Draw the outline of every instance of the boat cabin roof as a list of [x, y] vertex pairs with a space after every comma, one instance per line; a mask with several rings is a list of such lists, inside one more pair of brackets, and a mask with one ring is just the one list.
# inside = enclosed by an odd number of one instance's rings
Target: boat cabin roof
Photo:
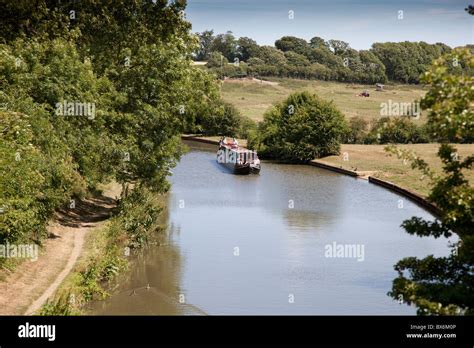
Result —
[[253, 153], [256, 152], [239, 146], [237, 147], [232, 147], [228, 145], [225, 145], [223, 146], [230, 150], [239, 153]]

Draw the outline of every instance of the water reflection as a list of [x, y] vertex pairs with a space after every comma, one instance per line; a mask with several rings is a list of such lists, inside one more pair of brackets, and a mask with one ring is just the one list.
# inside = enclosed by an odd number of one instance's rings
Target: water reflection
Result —
[[[180, 227], [169, 221], [169, 210], [165, 208], [161, 217], [161, 224], [166, 232], [156, 234], [142, 253], [131, 256], [131, 262], [130, 271], [122, 274], [118, 280], [115, 288], [111, 290], [112, 296], [106, 301], [95, 302], [91, 306], [91, 312], [97, 314], [153, 315], [158, 313], [164, 315], [187, 314], [205, 314], [201, 309], [185, 304], [185, 295], [180, 286], [181, 271], [183, 266], [182, 256], [173, 243], [173, 238], [179, 237]], [[170, 197], [165, 197], [166, 204]]]
[[[393, 265], [405, 256], [447, 255], [447, 240], [409, 236], [400, 226], [403, 220], [414, 215], [430, 219], [429, 214], [405, 199], [403, 209], [398, 209], [399, 196], [367, 182], [311, 167], [264, 163], [260, 176], [236, 176], [228, 173], [215, 162], [215, 147], [207, 145], [192, 145], [191, 152], [184, 156], [174, 172], [165, 223], [169, 226], [167, 232], [157, 236], [159, 245], [151, 246], [133, 264], [129, 275], [120, 280], [118, 287], [107, 301], [94, 305], [92, 312], [101, 314], [414, 314], [416, 309], [395, 303], [387, 294], [394, 276]], [[335, 243], [364, 245], [363, 262], [353, 258], [325, 258], [325, 246]]]

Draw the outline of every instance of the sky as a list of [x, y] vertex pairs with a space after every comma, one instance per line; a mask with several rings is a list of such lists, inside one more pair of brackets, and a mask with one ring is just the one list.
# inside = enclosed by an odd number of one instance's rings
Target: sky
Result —
[[430, 43], [441, 42], [453, 47], [474, 43], [474, 17], [463, 11], [469, 3], [474, 4], [474, 0], [400, 0], [396, 1], [378, 0], [187, 0], [186, 18], [193, 24], [193, 32], [201, 32], [208, 29], [213, 29], [215, 34], [232, 31], [236, 37], [247, 36], [257, 41], [261, 45], [274, 45], [275, 40], [283, 36], [297, 36], [308, 40], [317, 35], [325, 40], [334, 39], [346, 41], [355, 49], [369, 49], [374, 42], [424, 41]]

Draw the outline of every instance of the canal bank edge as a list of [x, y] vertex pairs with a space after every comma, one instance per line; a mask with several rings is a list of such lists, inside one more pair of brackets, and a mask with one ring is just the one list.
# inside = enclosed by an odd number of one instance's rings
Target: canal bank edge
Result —
[[[366, 179], [371, 183], [385, 188], [393, 192], [395, 192], [409, 199], [435, 216], [439, 217], [441, 212], [438, 207], [427, 200], [420, 195], [391, 182], [380, 179], [370, 175], [366, 175], [366, 172], [363, 173], [342, 168], [322, 162], [318, 160], [312, 160], [307, 164], [309, 165], [328, 170], [353, 177], [355, 178]], [[195, 135], [183, 135], [180, 137], [184, 140], [216, 145], [220, 144], [217, 140], [207, 139], [203, 137]]]
[[[88, 314], [88, 302], [105, 299], [109, 295], [110, 285], [121, 273], [128, 271], [131, 254], [142, 249], [149, 239], [150, 233], [162, 230], [162, 223], [160, 218], [164, 207], [162, 197], [144, 188], [137, 188], [131, 184], [126, 196], [121, 195], [121, 205], [125, 203], [127, 207], [125, 214], [115, 214], [106, 219], [101, 227], [94, 230], [94, 233], [88, 233], [84, 245], [83, 251], [72, 269], [56, 290], [34, 314], [39, 315], [77, 315]], [[139, 220], [143, 221], [148, 220], [148, 224], [143, 224], [139, 230], [132, 228], [137, 225], [130, 222]]]
[[424, 198], [417, 194], [411, 191], [401, 187], [393, 183], [376, 178], [372, 176], [368, 177], [369, 182], [378, 185], [395, 192], [408, 198], [428, 211], [432, 214], [438, 217], [441, 215], [440, 209], [435, 205], [431, 203]]

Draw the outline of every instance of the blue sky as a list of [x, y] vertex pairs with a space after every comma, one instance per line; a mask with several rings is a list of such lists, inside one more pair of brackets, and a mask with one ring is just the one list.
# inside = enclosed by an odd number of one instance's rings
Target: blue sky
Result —
[[[253, 38], [261, 45], [265, 44], [273, 45], [275, 40], [285, 35], [290, 35], [308, 39], [314, 36], [319, 36], [325, 39], [337, 39], [349, 42], [350, 46], [357, 49], [368, 49], [374, 42], [399, 41], [424, 41], [429, 43], [442, 42], [452, 47], [474, 43], [474, 16], [470, 16], [463, 10], [470, 3], [474, 4], [474, 0], [401, 0], [395, 1], [373, 0], [189, 0], [185, 15], [193, 25], [193, 32], [199, 32], [213, 28], [215, 33], [222, 33], [231, 30], [237, 37], [246, 36]], [[398, 19], [399, 10], [403, 11], [403, 19]], [[295, 18], [289, 19], [289, 11], [293, 11]]]

